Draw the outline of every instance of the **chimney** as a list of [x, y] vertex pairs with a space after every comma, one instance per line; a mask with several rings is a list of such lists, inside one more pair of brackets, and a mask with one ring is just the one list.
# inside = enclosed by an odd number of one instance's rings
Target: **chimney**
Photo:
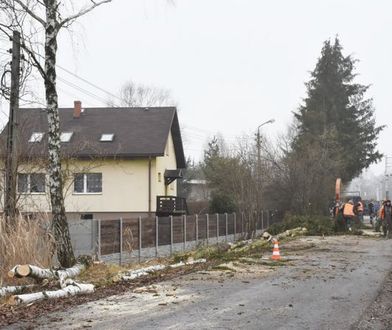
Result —
[[73, 118], [80, 118], [81, 112], [82, 112], [81, 105], [81, 101], [74, 101], [74, 105]]

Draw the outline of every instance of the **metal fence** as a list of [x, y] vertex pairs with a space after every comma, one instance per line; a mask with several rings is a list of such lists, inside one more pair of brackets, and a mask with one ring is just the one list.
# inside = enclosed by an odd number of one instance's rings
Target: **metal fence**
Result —
[[191, 215], [178, 216], [123, 218], [108, 220], [84, 220], [70, 221], [70, 229], [73, 246], [76, 254], [95, 254], [99, 260], [122, 263], [139, 262], [146, 259], [167, 256], [177, 252], [190, 250], [202, 244], [207, 245], [223, 242], [232, 242], [253, 235], [258, 234], [274, 223], [278, 222], [282, 219], [276, 211], [262, 211], [258, 213], [248, 214], [244, 213]]

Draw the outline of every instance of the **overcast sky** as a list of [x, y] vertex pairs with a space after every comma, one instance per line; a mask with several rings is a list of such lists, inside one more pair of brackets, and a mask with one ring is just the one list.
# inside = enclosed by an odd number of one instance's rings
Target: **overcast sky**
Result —
[[[344, 54], [351, 54], [361, 61], [357, 64], [358, 82], [372, 85], [368, 93], [374, 100], [378, 124], [390, 124], [392, 64], [392, 1], [329, 0], [325, 1], [303, 0], [272, 1], [256, 0], [176, 0], [173, 5], [169, 0], [114, 0], [110, 4], [102, 6], [81, 19], [73, 26], [72, 45], [68, 33], [62, 33], [59, 45], [59, 64], [107, 91], [117, 93], [122, 84], [128, 80], [169, 89], [178, 103], [180, 124], [184, 129], [185, 154], [199, 160], [207, 138], [220, 131], [229, 143], [237, 136], [254, 133], [258, 125], [274, 117], [277, 122], [263, 127], [263, 132], [273, 137], [284, 131], [305, 94], [304, 84], [309, 78], [309, 71], [313, 70], [324, 41], [338, 35], [344, 48]], [[103, 106], [108, 95], [59, 69], [59, 77], [77, 85], [79, 90], [59, 82], [60, 106], [71, 107], [74, 99], [80, 99], [85, 106]], [[392, 127], [387, 127], [381, 135], [379, 142], [379, 151], [391, 155]], [[377, 174], [383, 172], [383, 164], [372, 167]], [[3, 104], [2, 111], [9, 111]]]

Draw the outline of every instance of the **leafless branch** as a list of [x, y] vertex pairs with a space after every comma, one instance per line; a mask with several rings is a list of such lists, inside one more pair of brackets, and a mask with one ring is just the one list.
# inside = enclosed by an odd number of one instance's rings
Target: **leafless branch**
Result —
[[97, 2], [91, 0], [92, 4], [92, 5], [86, 8], [81, 10], [77, 13], [73, 15], [71, 15], [60, 22], [59, 23], [58, 29], [62, 28], [61, 27], [70, 25], [76, 19], [86, 14], [91, 11], [95, 8], [105, 3], [108, 3], [112, 1], [113, 0], [104, 0]]
[[15, 2], [20, 5], [23, 9], [25, 11], [33, 18], [37, 21], [42, 25], [45, 26], [46, 24], [45, 20], [40, 17], [29, 8], [23, 1], [19, 0], [12, 0]]

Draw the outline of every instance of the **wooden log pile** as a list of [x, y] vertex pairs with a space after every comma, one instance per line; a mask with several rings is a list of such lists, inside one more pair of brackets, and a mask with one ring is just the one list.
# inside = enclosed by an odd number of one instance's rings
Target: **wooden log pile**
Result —
[[[94, 292], [94, 284], [89, 284], [79, 283], [73, 280], [79, 274], [86, 268], [86, 264], [82, 263], [78, 263], [74, 266], [66, 269], [55, 269], [41, 268], [37, 266], [27, 264], [25, 265], [16, 265], [8, 272], [8, 276], [12, 278], [31, 278], [42, 284], [49, 281], [58, 281], [60, 288], [59, 290], [45, 290], [38, 292], [31, 292], [39, 287], [39, 284], [26, 285], [22, 286], [13, 286], [0, 288], [0, 297], [8, 296], [8, 303], [13, 305], [24, 304], [30, 304], [41, 300], [59, 298], [81, 294], [85, 294]], [[147, 276], [158, 271], [172, 268], [172, 269], [200, 263], [205, 263], [207, 259], [198, 259], [196, 260], [190, 259], [185, 262], [181, 262], [169, 265], [163, 265], [159, 264], [134, 270], [130, 270], [120, 274], [120, 278], [125, 281], [133, 280], [140, 277]]]
[[82, 273], [81, 272], [86, 268], [86, 264], [82, 263], [77, 263], [72, 267], [64, 269], [55, 269], [43, 268], [33, 265], [15, 265], [8, 273], [9, 278], [31, 278], [39, 282], [54, 280], [59, 282], [60, 289], [52, 291], [45, 291], [29, 293], [23, 293], [36, 288], [39, 285], [12, 286], [0, 288], [0, 297], [4, 296], [11, 295], [8, 299], [8, 303], [14, 305], [23, 304], [29, 304], [40, 300], [47, 299], [58, 298], [80, 294], [91, 293], [94, 291], [94, 284], [88, 284], [78, 283], [71, 279]]

